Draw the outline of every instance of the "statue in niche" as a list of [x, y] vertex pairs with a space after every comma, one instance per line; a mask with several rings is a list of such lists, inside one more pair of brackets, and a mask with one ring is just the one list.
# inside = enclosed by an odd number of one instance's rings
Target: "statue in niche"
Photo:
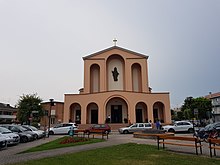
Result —
[[114, 67], [114, 71], [113, 69], [112, 73], [114, 81], [118, 81], [118, 78], [119, 72], [118, 72], [116, 67]]

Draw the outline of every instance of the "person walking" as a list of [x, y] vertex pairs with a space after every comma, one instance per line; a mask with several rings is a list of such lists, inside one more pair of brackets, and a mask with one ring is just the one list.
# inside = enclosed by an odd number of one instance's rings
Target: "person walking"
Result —
[[161, 125], [160, 127], [161, 124], [159, 120], [157, 120], [156, 123], [156, 127], [159, 131], [160, 129]]

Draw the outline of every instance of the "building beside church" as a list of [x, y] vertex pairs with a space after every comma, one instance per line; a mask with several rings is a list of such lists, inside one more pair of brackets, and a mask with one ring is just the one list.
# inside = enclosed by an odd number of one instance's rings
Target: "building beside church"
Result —
[[84, 63], [84, 87], [79, 90], [79, 94], [65, 94], [64, 103], [64, 121], [66, 122], [70, 121], [77, 122], [81, 124], [93, 124], [97, 123], [101, 124], [106, 122], [115, 123], [129, 123], [146, 122], [150, 121], [154, 122], [159, 119], [161, 121], [165, 123], [171, 123], [171, 116], [170, 105], [169, 92], [152, 92], [149, 86], [148, 73], [148, 56], [116, 46], [111, 47], [93, 54], [83, 57]]
[[212, 106], [212, 111], [210, 115], [212, 115], [212, 120], [215, 122], [220, 122], [220, 92], [216, 92], [218, 93], [210, 93], [210, 94], [205, 96], [205, 98], [207, 98], [211, 100]]
[[16, 116], [18, 109], [11, 106], [9, 105], [11, 104], [8, 104], [0, 103], [0, 124], [11, 123], [16, 122]]

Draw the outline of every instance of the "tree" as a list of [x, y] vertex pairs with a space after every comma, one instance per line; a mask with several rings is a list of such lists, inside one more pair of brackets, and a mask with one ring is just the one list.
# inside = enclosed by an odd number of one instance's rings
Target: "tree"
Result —
[[192, 117], [192, 111], [189, 109], [185, 109], [183, 112], [183, 114], [185, 118], [185, 119], [190, 120]]
[[192, 97], [187, 97], [184, 101], [184, 103], [181, 108], [182, 112], [183, 111], [186, 109], [190, 109], [192, 112], [195, 107], [194, 106], [194, 98]]
[[[195, 98], [191, 97], [187, 97], [184, 101], [184, 103], [181, 109], [181, 111], [185, 112], [184, 114], [185, 116], [185, 113], [190, 114], [190, 118], [195, 118], [202, 119], [206, 119], [208, 118], [207, 113], [208, 112], [210, 112], [212, 107], [211, 101], [209, 99], [202, 97]], [[194, 110], [196, 109], [198, 110], [198, 114], [194, 114]]]
[[183, 112], [182, 111], [178, 111], [180, 112], [177, 112], [177, 116], [178, 120], [183, 120], [184, 118]]
[[209, 114], [212, 108], [211, 100], [208, 99], [203, 97], [199, 97], [194, 99], [194, 103], [195, 107], [198, 109], [198, 118], [201, 119], [208, 119], [209, 117], [207, 114], [208, 112]]
[[[30, 124], [31, 119], [34, 122], [39, 122], [41, 117], [43, 116], [43, 109], [41, 104], [42, 100], [37, 94], [24, 94], [21, 96], [20, 97], [17, 105], [18, 109], [17, 117], [20, 122], [23, 123]], [[33, 119], [33, 114], [35, 114], [34, 118]], [[37, 114], [39, 115], [36, 115]]]

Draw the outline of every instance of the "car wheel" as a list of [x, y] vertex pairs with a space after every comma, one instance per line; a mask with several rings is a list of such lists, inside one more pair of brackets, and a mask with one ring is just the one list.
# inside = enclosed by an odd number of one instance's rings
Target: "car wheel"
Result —
[[175, 132], [175, 130], [173, 129], [169, 129], [168, 132], [176, 133]]
[[130, 131], [126, 130], [122, 132], [125, 134], [128, 134], [129, 132]]
[[193, 128], [189, 128], [188, 131], [189, 133], [193, 133], [194, 131], [194, 129]]
[[34, 136], [35, 141], [37, 138], [38, 140], [38, 135], [36, 133]]
[[24, 136], [23, 136], [21, 140], [23, 143], [29, 142], [28, 141], [28, 137]]
[[49, 135], [54, 135], [54, 132], [53, 131], [49, 131]]
[[109, 131], [106, 130], [104, 133], [107, 134], [109, 134]]

